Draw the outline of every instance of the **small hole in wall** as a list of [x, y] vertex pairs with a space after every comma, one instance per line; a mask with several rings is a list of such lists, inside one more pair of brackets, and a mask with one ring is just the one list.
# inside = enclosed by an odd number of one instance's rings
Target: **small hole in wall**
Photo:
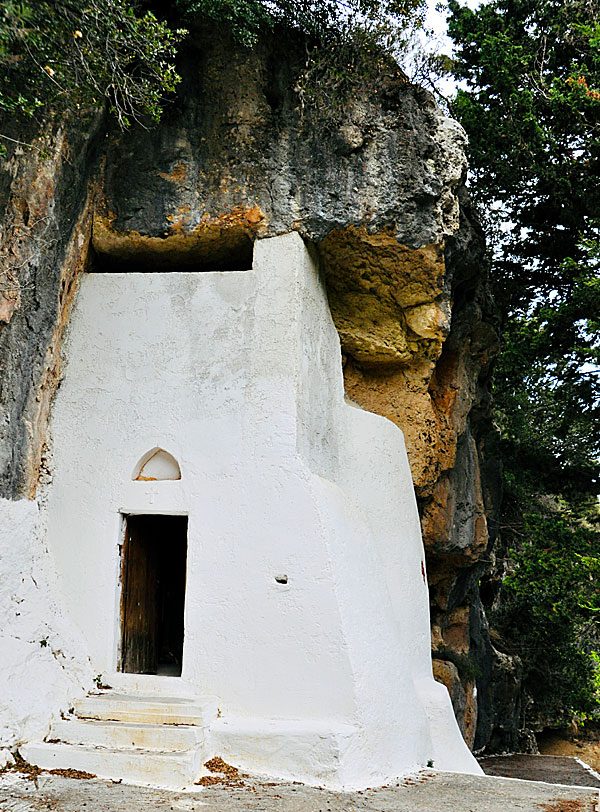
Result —
[[288, 582], [288, 576], [286, 575], [276, 575], [275, 577], [275, 581], [280, 584], [287, 584]]

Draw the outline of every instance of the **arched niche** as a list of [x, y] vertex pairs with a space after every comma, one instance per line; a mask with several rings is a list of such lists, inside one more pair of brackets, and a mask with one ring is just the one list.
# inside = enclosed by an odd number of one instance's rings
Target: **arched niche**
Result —
[[150, 481], [181, 480], [181, 472], [180, 467], [176, 459], [168, 452], [158, 447], [157, 446], [144, 454], [135, 467], [132, 478], [135, 481]]

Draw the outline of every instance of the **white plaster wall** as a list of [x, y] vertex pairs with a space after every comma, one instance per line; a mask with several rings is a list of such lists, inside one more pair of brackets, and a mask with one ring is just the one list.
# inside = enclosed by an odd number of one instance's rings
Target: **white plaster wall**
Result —
[[[224, 748], [237, 741], [237, 761], [247, 767], [289, 776], [290, 752], [275, 745], [279, 738], [289, 742], [329, 741], [337, 764], [334, 785], [358, 786], [388, 779], [426, 763], [444, 739], [436, 767], [478, 771], [459, 734], [445, 690], [431, 676], [427, 588], [421, 569], [424, 558], [410, 473], [400, 431], [388, 421], [345, 404], [339, 342], [316, 269], [299, 236], [291, 234], [257, 243], [253, 271], [232, 273], [96, 274], [83, 279], [67, 343], [68, 366], [53, 411], [54, 475], [48, 506], [48, 543], [54, 555], [68, 612], [86, 641], [94, 669], [110, 678], [117, 662], [119, 545], [123, 512], [189, 514], [188, 563], [183, 680], [188, 689], [218, 697], [224, 720], [214, 735]], [[179, 461], [180, 481], [134, 482], [130, 478], [138, 460], [154, 446], [164, 448]], [[302, 780], [323, 781], [322, 768], [308, 759], [294, 776]], [[269, 743], [259, 757], [249, 743], [253, 736]], [[289, 577], [286, 586], [274, 581], [282, 573]]]
[[83, 692], [83, 686], [91, 684], [92, 672], [82, 644], [73, 637], [62, 613], [53, 563], [44, 545], [43, 516], [36, 501], [22, 500], [14, 501], [0, 500], [0, 659], [0, 748], [13, 748], [25, 741], [45, 736], [51, 716], [60, 709], [67, 710], [74, 696]]

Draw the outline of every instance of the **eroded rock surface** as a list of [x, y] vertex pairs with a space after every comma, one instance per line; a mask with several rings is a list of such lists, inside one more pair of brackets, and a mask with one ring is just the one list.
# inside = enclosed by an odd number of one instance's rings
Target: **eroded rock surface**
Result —
[[[9, 154], [0, 176], [0, 196], [7, 205], [3, 249], [8, 271], [0, 313], [0, 357], [4, 365], [1, 401], [6, 413], [1, 429], [0, 478], [3, 495], [12, 498], [35, 494], [45, 451], [48, 413], [60, 373], [61, 340], [78, 276], [89, 262], [104, 270], [237, 269], [250, 267], [253, 240], [295, 230], [314, 246], [322, 261], [332, 313], [342, 341], [347, 395], [365, 408], [388, 417], [404, 431], [421, 510], [432, 606], [432, 634], [438, 679], [448, 685], [465, 739], [480, 745], [490, 735], [492, 715], [489, 672], [472, 664], [474, 653], [490, 658], [489, 637], [481, 616], [478, 583], [494, 539], [499, 483], [489, 402], [489, 369], [496, 342], [493, 308], [486, 287], [483, 237], [472, 219], [465, 189], [464, 133], [457, 123], [443, 116], [428, 93], [409, 84], [392, 66], [372, 98], [353, 98], [337, 131], [325, 134], [302, 110], [294, 89], [304, 56], [302, 46], [268, 37], [255, 51], [244, 50], [209, 30], [197, 30], [182, 56], [180, 94], [157, 129], [115, 133], [98, 146], [99, 161], [94, 160], [98, 121], [83, 131], [60, 131], [49, 156]], [[484, 725], [475, 737], [477, 705]]]
[[95, 118], [83, 130], [54, 128], [35, 140], [33, 148], [13, 147], [0, 162], [0, 210], [5, 211], [0, 223], [0, 381], [0, 496], [11, 498], [35, 494], [45, 451], [47, 425], [52, 399], [61, 374], [60, 350], [77, 279], [87, 262], [91, 228], [92, 177], [96, 166], [95, 149], [100, 120]]

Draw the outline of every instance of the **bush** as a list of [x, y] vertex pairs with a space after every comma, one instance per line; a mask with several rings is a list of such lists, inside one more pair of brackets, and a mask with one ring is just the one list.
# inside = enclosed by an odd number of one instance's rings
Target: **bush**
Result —
[[184, 32], [171, 30], [150, 11], [140, 12], [136, 4], [122, 0], [57, 0], [53, 2], [20, 2], [5, 0], [0, 11], [0, 112], [28, 117], [68, 109], [81, 111], [106, 104], [123, 127], [146, 118], [156, 120], [160, 117], [162, 97], [173, 90], [179, 79], [173, 63], [177, 44]]

